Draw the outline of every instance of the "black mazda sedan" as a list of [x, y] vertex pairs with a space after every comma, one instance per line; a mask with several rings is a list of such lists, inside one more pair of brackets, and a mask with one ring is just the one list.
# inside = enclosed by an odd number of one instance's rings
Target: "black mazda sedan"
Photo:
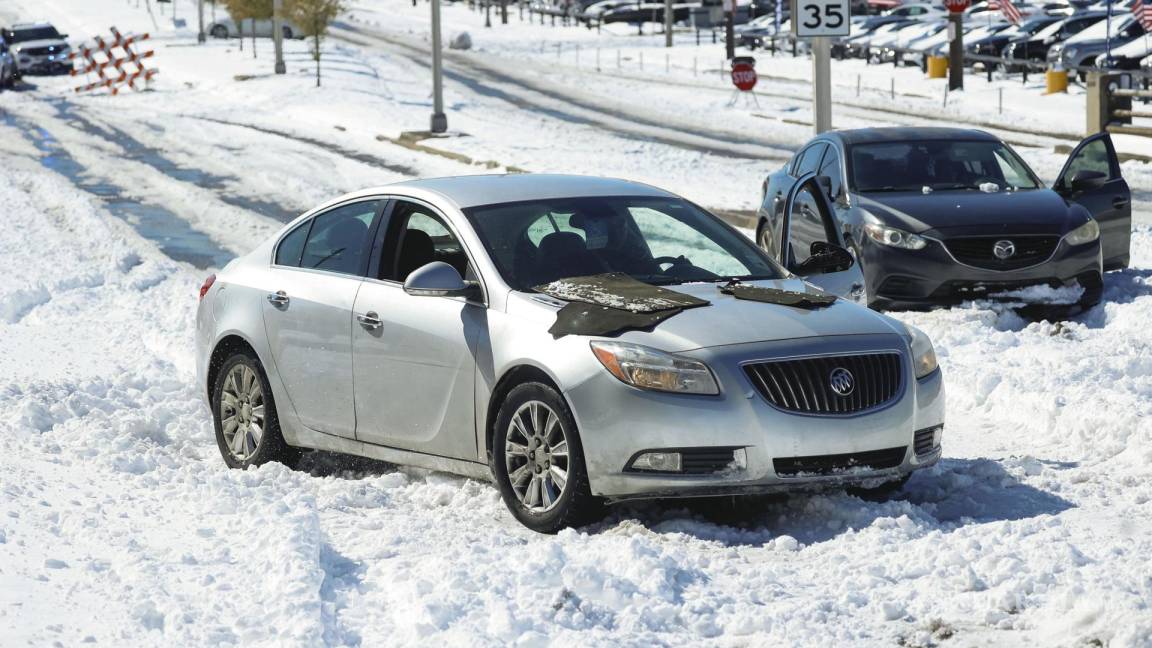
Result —
[[[859, 275], [852, 287], [858, 299], [877, 309], [919, 308], [982, 298], [995, 299], [1009, 292], [1017, 300], [1022, 289], [1044, 284], [1083, 309], [1101, 301], [1103, 271], [1128, 266], [1131, 222], [1130, 194], [1108, 134], [1091, 136], [1075, 147], [1053, 187], [1048, 188], [1010, 147], [988, 132], [949, 128], [874, 128], [823, 133], [806, 144], [783, 168], [765, 178], [757, 231], [757, 243], [787, 266], [795, 267], [830, 245], [847, 248], [855, 257]], [[784, 204], [795, 198], [798, 207], [786, 218]], [[815, 174], [817, 182], [799, 186], [797, 181]]]

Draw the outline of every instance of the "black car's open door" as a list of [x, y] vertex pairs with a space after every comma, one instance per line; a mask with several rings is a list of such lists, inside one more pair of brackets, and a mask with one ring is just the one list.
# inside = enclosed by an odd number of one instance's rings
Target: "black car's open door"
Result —
[[1071, 153], [1053, 188], [1066, 198], [1084, 206], [1099, 223], [1104, 266], [1105, 270], [1128, 267], [1130, 255], [1131, 221], [1131, 192], [1121, 174], [1119, 162], [1110, 136], [1105, 132], [1085, 138]]

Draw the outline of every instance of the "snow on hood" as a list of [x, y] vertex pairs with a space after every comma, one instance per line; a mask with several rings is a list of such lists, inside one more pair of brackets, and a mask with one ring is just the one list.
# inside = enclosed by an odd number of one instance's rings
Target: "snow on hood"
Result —
[[[903, 333], [902, 328], [892, 320], [861, 306], [840, 299], [829, 307], [811, 310], [739, 299], [720, 292], [718, 283], [695, 283], [670, 286], [668, 288], [711, 302], [708, 306], [688, 309], [660, 323], [651, 332], [633, 331], [619, 335], [620, 339], [674, 352], [715, 346], [822, 336]], [[797, 292], [814, 292], [818, 291], [797, 278], [784, 280], [748, 282], [753, 285]], [[542, 308], [557, 309], [564, 304], [546, 299], [534, 300]]]
[[11, 49], [15, 51], [20, 51], [27, 48], [51, 47], [69, 48], [67, 42], [61, 39], [40, 39], [42, 40], [25, 41], [11, 45]]

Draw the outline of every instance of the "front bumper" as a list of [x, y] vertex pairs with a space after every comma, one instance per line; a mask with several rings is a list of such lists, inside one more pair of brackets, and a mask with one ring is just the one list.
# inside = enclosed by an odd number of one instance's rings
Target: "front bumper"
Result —
[[73, 67], [70, 61], [64, 58], [35, 57], [21, 56], [16, 59], [19, 73], [23, 75], [36, 74], [60, 74], [70, 71]]
[[1000, 271], [975, 267], [956, 260], [939, 240], [929, 238], [929, 245], [921, 250], [906, 250], [879, 245], [869, 240], [863, 246], [863, 269], [869, 292], [869, 305], [878, 309], [913, 309], [955, 304], [965, 301], [984, 298], [993, 293], [1038, 285], [1059, 287], [1077, 282], [1086, 289], [1080, 303], [1090, 305], [1099, 301], [1102, 290], [1102, 268], [1099, 242], [1072, 247], [1062, 240], [1049, 259], [1027, 268]]
[[[683, 353], [709, 364], [722, 388], [718, 396], [693, 396], [644, 391], [626, 386], [604, 371], [565, 392], [579, 427], [592, 493], [613, 500], [757, 493], [809, 489], [823, 486], [890, 480], [936, 462], [940, 455], [939, 447], [916, 456], [915, 431], [944, 425], [944, 390], [940, 371], [914, 381], [908, 349], [902, 336], [894, 335], [850, 335], [825, 338], [730, 345]], [[844, 355], [887, 350], [900, 354], [906, 379], [898, 395], [884, 407], [857, 415], [825, 416], [790, 413], [774, 408], [756, 389], [741, 367], [742, 362], [821, 355]], [[724, 470], [703, 474], [646, 473], [626, 470], [629, 461], [640, 452], [667, 448], [738, 448], [738, 461]], [[776, 461], [901, 449], [896, 464], [883, 469], [860, 468], [833, 474], [803, 473], [801, 477], [777, 474]]]

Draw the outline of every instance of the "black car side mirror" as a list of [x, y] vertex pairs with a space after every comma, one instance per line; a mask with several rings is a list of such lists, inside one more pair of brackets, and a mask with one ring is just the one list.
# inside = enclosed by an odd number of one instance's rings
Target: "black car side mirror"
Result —
[[846, 271], [856, 262], [849, 251], [837, 245], [820, 241], [811, 244], [811, 255], [794, 268], [795, 273], [802, 276]]
[[1069, 184], [1069, 189], [1073, 192], [1080, 192], [1098, 188], [1104, 185], [1108, 180], [1108, 175], [1100, 171], [1086, 170], [1080, 170], [1073, 175]]

